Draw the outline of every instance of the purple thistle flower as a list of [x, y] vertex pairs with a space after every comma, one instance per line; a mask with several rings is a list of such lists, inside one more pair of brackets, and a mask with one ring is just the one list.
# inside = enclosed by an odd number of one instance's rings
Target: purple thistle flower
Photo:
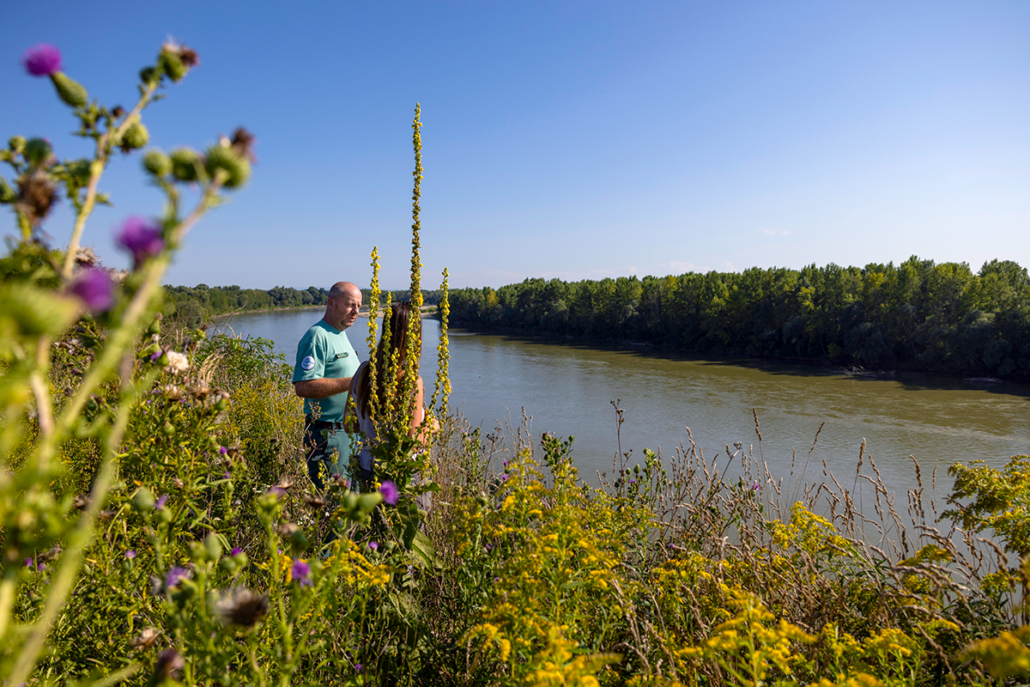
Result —
[[169, 497], [168, 495], [161, 495], [157, 500], [155, 504], [155, 510], [160, 510], [163, 508]]
[[82, 271], [71, 284], [69, 288], [70, 293], [79, 298], [91, 312], [103, 312], [109, 310], [114, 304], [113, 284], [107, 272], [101, 269], [91, 267]]
[[135, 551], [130, 549], [126, 551], [125, 556], [126, 558], [131, 560], [135, 558], [137, 554]]
[[226, 455], [228, 451], [227, 447], [223, 446], [220, 446], [219, 451], [220, 455]]
[[184, 568], [177, 566], [173, 566], [166, 575], [165, 582], [166, 589], [171, 589], [175, 587], [183, 580], [188, 579], [189, 575], [188, 571]]
[[291, 568], [291, 579], [303, 587], [308, 586], [312, 586], [311, 572], [310, 567], [306, 562], [300, 559], [295, 559]]
[[758, 481], [755, 481], [752, 485], [752, 489], [757, 492], [758, 491], [759, 491], [761, 487]]
[[33, 567], [34, 562], [32, 558], [26, 558], [25, 561], [25, 567], [32, 569]]
[[242, 549], [239, 547], [234, 547], [231, 552], [231, 556], [236, 556], [242, 553]]
[[370, 549], [374, 551], [379, 549], [379, 544], [375, 541], [370, 541], [368, 545]]
[[231, 475], [229, 471], [227, 469], [226, 472], [224, 474], [224, 479], [228, 480], [231, 479]]
[[46, 565], [43, 563], [39, 563], [36, 570], [41, 572], [46, 569]]
[[39, 44], [24, 52], [22, 59], [22, 63], [28, 73], [34, 76], [49, 76], [61, 70], [61, 53], [55, 46], [48, 44]]
[[363, 664], [359, 663], [355, 664], [355, 668], [356, 672], [360, 673], [363, 669]]
[[509, 477], [507, 473], [505, 473], [501, 475], [501, 479], [502, 481], [506, 481], [508, 478]]
[[128, 218], [123, 224], [120, 232], [116, 238], [117, 243], [132, 255], [137, 266], [147, 258], [159, 254], [164, 247], [164, 241], [161, 235], [161, 230], [155, 225], [144, 218], [134, 216]]
[[385, 503], [392, 506], [398, 502], [399, 496], [399, 491], [394, 482], [388, 480], [383, 482], [379, 490]]

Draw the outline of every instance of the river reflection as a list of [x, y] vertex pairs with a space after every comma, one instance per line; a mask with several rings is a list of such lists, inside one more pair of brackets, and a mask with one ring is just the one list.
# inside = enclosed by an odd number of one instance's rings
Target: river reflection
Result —
[[[863, 438], [889, 489], [901, 492], [915, 485], [911, 455], [919, 461], [927, 481], [936, 467], [938, 495], [950, 485], [945, 468], [957, 461], [981, 460], [998, 467], [1010, 456], [1030, 452], [1030, 386], [1006, 384], [985, 386], [937, 376], [899, 374], [896, 380], [849, 379], [813, 367], [752, 360], [715, 360], [664, 354], [650, 349], [596, 348], [576, 342], [450, 330], [452, 407], [461, 409], [472, 424], [490, 432], [501, 418], [520, 419], [523, 408], [532, 419], [532, 431], [575, 436], [574, 458], [584, 477], [611, 470], [617, 453], [616, 414], [611, 402], [618, 400], [626, 421], [621, 427], [621, 448], [640, 460], [645, 447], [668, 454], [687, 441], [687, 426], [708, 457], [740, 441], [764, 460], [775, 477], [789, 477], [793, 461], [795, 476], [811, 481], [822, 480], [823, 460], [850, 488]], [[322, 315], [319, 309], [239, 316], [227, 323], [237, 334], [271, 339], [293, 365], [299, 336]], [[430, 389], [436, 363], [439, 322], [424, 320], [423, 374]], [[360, 359], [367, 359], [367, 320], [361, 319], [348, 333]], [[759, 443], [752, 410], [758, 413], [762, 438]], [[818, 428], [825, 423], [815, 448], [809, 455]]]

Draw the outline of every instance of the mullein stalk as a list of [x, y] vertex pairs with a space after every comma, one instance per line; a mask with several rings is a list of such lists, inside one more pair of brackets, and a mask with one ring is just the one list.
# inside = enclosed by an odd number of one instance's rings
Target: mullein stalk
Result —
[[[384, 369], [378, 372], [382, 375], [384, 398], [374, 396], [372, 400], [376, 401], [378, 417], [385, 420], [386, 426], [395, 421], [395, 414], [394, 409], [395, 401], [391, 392], [396, 383], [396, 366], [392, 352], [392, 331], [389, 325], [392, 315], [393, 306], [390, 292], [386, 292], [386, 307], [384, 313], [384, 322], [381, 346], [387, 354], [383, 362]], [[380, 441], [384, 437], [377, 437]]]
[[381, 295], [379, 280], [379, 258], [377, 247], [374, 247], [371, 256], [372, 260], [371, 264], [373, 271], [370, 289], [370, 301], [368, 307], [368, 333], [367, 342], [369, 353], [368, 375], [370, 394], [368, 401], [368, 411], [370, 419], [374, 425], [378, 410], [377, 375], [377, 358], [376, 354], [379, 307]]
[[[415, 161], [412, 213], [412, 245], [410, 301], [414, 316], [409, 320], [408, 351], [420, 351], [421, 311], [423, 300], [421, 289], [420, 228], [420, 211], [421, 181], [423, 177], [420, 111], [420, 105], [416, 103], [415, 114], [412, 126]], [[405, 414], [409, 422], [415, 411], [415, 394], [420, 363], [418, 355], [409, 355], [405, 361], [405, 371], [400, 390], [404, 399], [410, 399], [406, 404], [408, 410]]]
[[[449, 274], [446, 267], [443, 271], [443, 281], [441, 285], [442, 296], [437, 310], [440, 316], [440, 340], [437, 348], [438, 358], [438, 366], [433, 395], [430, 404], [430, 409], [441, 418], [446, 417], [448, 410], [448, 401], [451, 390], [449, 378], [449, 359], [448, 320], [449, 316], [448, 281]], [[439, 407], [436, 406], [439, 396]]]

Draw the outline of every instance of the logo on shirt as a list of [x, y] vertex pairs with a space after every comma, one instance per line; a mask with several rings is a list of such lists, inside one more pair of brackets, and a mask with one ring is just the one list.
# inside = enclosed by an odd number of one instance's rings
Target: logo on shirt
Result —
[[312, 369], [315, 364], [315, 359], [311, 356], [305, 356], [301, 361], [300, 366], [303, 370], [308, 371]]

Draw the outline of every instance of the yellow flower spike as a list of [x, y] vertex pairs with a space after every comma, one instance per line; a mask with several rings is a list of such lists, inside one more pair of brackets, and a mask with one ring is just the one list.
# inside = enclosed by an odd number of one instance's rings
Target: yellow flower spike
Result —
[[370, 287], [370, 297], [368, 305], [368, 329], [367, 344], [370, 354], [368, 364], [369, 387], [371, 394], [369, 400], [369, 417], [374, 422], [377, 416], [378, 409], [377, 386], [377, 362], [374, 354], [377, 344], [377, 337], [379, 306], [381, 295], [379, 280], [379, 258], [377, 247], [374, 247], [371, 256], [372, 260], [371, 264], [373, 271]]
[[440, 341], [437, 348], [438, 356], [438, 363], [437, 374], [433, 393], [430, 404], [430, 408], [437, 408], [438, 394], [440, 399], [439, 414], [441, 418], [447, 416], [449, 395], [451, 390], [449, 380], [449, 358], [448, 321], [450, 309], [448, 295], [448, 271], [445, 267], [443, 271], [443, 281], [441, 285], [442, 296], [437, 308], [440, 318]]

